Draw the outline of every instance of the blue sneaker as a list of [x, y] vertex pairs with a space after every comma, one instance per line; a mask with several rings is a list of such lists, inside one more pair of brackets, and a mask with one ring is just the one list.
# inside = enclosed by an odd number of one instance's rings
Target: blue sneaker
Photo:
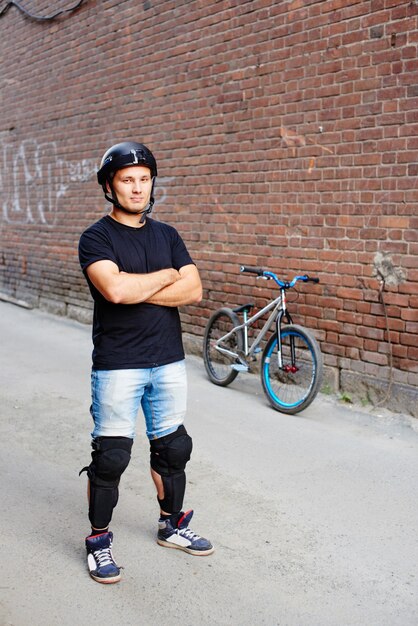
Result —
[[113, 558], [112, 551], [112, 546], [113, 536], [112, 532], [107, 532], [100, 534], [87, 537], [85, 541], [87, 553], [88, 568], [91, 576], [95, 581], [108, 584], [117, 582], [121, 579], [120, 570], [121, 568], [117, 566]]
[[185, 513], [181, 512], [177, 523], [173, 523], [173, 519], [160, 519], [158, 523], [159, 528], [158, 532], [157, 543], [162, 546], [182, 550], [190, 554], [203, 556], [210, 554], [215, 550], [210, 541], [198, 535], [191, 530], [188, 526], [194, 512], [190, 510]]

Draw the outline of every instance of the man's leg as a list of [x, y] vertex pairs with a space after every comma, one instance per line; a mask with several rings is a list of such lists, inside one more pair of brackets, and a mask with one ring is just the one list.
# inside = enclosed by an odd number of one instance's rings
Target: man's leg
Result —
[[194, 512], [183, 513], [182, 508], [186, 485], [185, 467], [190, 458], [192, 447], [192, 441], [183, 424], [186, 410], [187, 385], [185, 363], [183, 361], [152, 369], [151, 384], [145, 389], [142, 404], [147, 424], [147, 434], [150, 440], [151, 458], [151, 474], [156, 486], [160, 512], [158, 543], [163, 546], [181, 549], [192, 554], [205, 555], [213, 553], [213, 546], [209, 541], [192, 532], [187, 526]]
[[190, 458], [192, 450], [192, 439], [188, 434], [184, 426], [180, 425], [176, 431], [160, 438], [149, 441], [151, 452], [150, 458], [151, 466], [151, 473], [157, 488], [157, 496], [161, 513], [167, 515], [178, 514], [182, 509], [186, 485], [185, 467]]
[[92, 443], [92, 462], [81, 471], [86, 471], [89, 479], [88, 485], [89, 517], [92, 529], [90, 536], [86, 538], [86, 544], [89, 572], [96, 581], [104, 583], [112, 583], [120, 581], [120, 569], [113, 560], [112, 551], [113, 534], [108, 529], [119, 495], [119, 484], [121, 476], [129, 464], [135, 429], [135, 423], [143, 389], [145, 370], [113, 370], [109, 371], [92, 371], [92, 402], [91, 411], [95, 424]]
[[119, 493], [118, 489], [121, 476], [130, 462], [133, 439], [125, 437], [98, 437], [92, 440], [92, 463], [81, 471], [86, 470], [89, 480], [89, 519], [93, 529], [103, 531], [108, 529], [112, 516], [113, 510], [118, 501]]
[[128, 466], [131, 457], [132, 439], [123, 437], [98, 437], [93, 440], [92, 463], [81, 471], [86, 470], [89, 480], [88, 486], [89, 504], [89, 517], [92, 529], [91, 535], [86, 538], [87, 557], [90, 574], [95, 581], [105, 583], [117, 583], [120, 579], [120, 569], [114, 561], [112, 552], [113, 534], [108, 530], [114, 508], [118, 501], [120, 477]]

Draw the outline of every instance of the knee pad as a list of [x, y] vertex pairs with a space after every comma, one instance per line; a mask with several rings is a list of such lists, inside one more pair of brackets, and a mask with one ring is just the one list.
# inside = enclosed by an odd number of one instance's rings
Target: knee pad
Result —
[[162, 479], [164, 490], [164, 499], [159, 501], [161, 509], [168, 513], [176, 513], [180, 511], [182, 507], [186, 483], [186, 479], [184, 470], [186, 465], [190, 458], [192, 450], [192, 440], [185, 428], [182, 424], [175, 432], [158, 439], [150, 441], [151, 452], [150, 459], [152, 469], [160, 475]]
[[89, 514], [89, 518], [93, 527], [99, 529], [107, 527], [111, 520], [113, 510], [117, 503], [119, 494], [118, 488], [121, 476], [129, 464], [133, 440], [125, 437], [98, 437], [92, 441], [92, 463], [81, 471], [86, 471], [90, 481]]

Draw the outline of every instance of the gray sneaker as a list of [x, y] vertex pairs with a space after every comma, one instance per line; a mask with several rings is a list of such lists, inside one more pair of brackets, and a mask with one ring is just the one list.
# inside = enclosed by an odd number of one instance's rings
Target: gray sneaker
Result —
[[107, 584], [119, 582], [121, 577], [120, 572], [121, 568], [117, 566], [113, 558], [112, 549], [113, 534], [110, 532], [100, 534], [87, 537], [85, 541], [86, 546], [88, 567], [91, 577], [98, 582]]
[[193, 511], [191, 510], [185, 513], [181, 512], [177, 523], [174, 523], [172, 519], [160, 519], [158, 523], [159, 529], [157, 539], [157, 543], [162, 546], [182, 550], [190, 554], [202, 556], [211, 554], [215, 549], [210, 541], [198, 535], [191, 530], [188, 525], [193, 515]]

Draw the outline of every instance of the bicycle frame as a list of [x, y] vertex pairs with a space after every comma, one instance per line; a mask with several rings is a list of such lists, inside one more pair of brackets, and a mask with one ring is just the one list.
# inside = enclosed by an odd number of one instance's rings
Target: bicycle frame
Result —
[[[220, 343], [227, 340], [233, 333], [242, 330], [244, 331], [244, 356], [249, 357], [253, 356], [262, 341], [271, 328], [274, 322], [276, 322], [276, 331], [278, 339], [278, 364], [281, 369], [282, 365], [282, 358], [280, 329], [283, 317], [286, 317], [287, 323], [292, 324], [292, 319], [287, 309], [285, 289], [280, 288], [280, 295], [269, 303], [255, 314], [247, 318], [247, 311], [243, 311], [244, 322], [234, 328], [222, 337], [217, 340], [215, 347], [221, 353], [240, 360], [242, 364], [248, 366], [239, 354], [221, 347]], [[271, 312], [267, 320], [257, 334], [250, 347], [248, 343], [248, 328], [270, 311]]]

